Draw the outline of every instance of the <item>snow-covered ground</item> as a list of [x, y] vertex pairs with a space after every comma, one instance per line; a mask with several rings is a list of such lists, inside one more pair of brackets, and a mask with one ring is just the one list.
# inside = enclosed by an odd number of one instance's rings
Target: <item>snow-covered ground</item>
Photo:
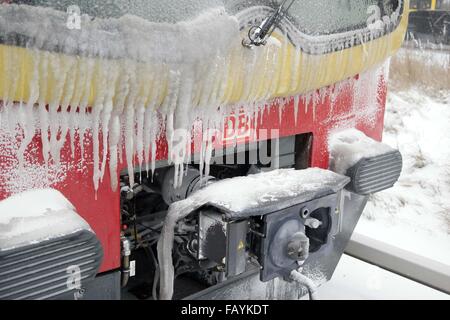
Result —
[[351, 257], [347, 255], [343, 255], [335, 272], [332, 279], [318, 289], [318, 298], [330, 300], [362, 300], [366, 299], [377, 300], [391, 300], [395, 299], [418, 300], [448, 300], [450, 296], [446, 294], [375, 266]]
[[411, 87], [402, 91], [391, 91], [388, 96], [387, 109], [385, 123], [384, 142], [400, 150], [403, 156], [404, 167], [399, 181], [393, 188], [372, 196], [357, 227], [356, 232], [433, 259], [450, 266], [450, 91], [442, 91], [438, 94], [431, 94], [426, 90]]

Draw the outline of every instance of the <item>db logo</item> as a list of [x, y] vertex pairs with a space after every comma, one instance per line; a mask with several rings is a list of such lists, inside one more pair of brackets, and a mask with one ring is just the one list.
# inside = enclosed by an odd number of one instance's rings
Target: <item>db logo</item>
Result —
[[253, 122], [251, 118], [247, 114], [243, 113], [235, 114], [229, 116], [225, 118], [222, 139], [222, 143], [225, 144], [230, 143], [234, 141], [239, 141], [253, 138], [252, 137], [253, 129]]

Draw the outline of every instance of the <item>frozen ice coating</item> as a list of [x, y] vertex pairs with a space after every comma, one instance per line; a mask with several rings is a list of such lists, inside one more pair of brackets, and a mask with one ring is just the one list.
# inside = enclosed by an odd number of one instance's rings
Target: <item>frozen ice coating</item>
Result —
[[225, 216], [236, 219], [253, 215], [261, 215], [273, 211], [275, 205], [278, 210], [322, 196], [337, 192], [349, 182], [349, 178], [343, 176], [330, 171], [317, 168], [310, 168], [305, 170], [281, 169], [248, 176], [221, 180], [211, 184], [199, 190], [186, 199], [172, 204], [169, 208], [167, 216], [161, 232], [157, 247], [160, 270], [160, 299], [171, 299], [173, 292], [174, 270], [172, 262], [172, 254], [174, 231], [177, 222], [201, 207], [207, 205], [221, 209]]
[[[300, 98], [315, 115], [316, 105], [328, 94], [338, 95], [343, 85], [332, 85], [341, 80], [357, 90], [358, 82], [350, 77], [379, 63], [390, 53], [389, 47], [379, 43], [369, 43], [363, 56], [337, 50], [375, 38], [380, 31], [367, 29], [336, 35], [307, 36], [296, 29], [294, 24], [283, 18], [282, 25], [264, 47], [248, 49], [241, 45], [241, 29], [274, 11], [268, 7], [252, 7], [231, 15], [222, 7], [210, 7], [193, 16], [188, 14], [189, 20], [169, 23], [164, 21], [152, 22], [131, 14], [92, 17], [85, 14], [81, 16], [80, 30], [67, 28], [67, 13], [47, 7], [7, 4], [0, 6], [0, 52], [0, 126], [20, 140], [18, 155], [20, 168], [24, 163], [24, 152], [35, 134], [41, 133], [43, 157], [48, 164], [58, 165], [63, 147], [68, 143], [73, 153], [78, 136], [83, 158], [85, 137], [92, 137], [93, 161], [93, 184], [97, 190], [105, 174], [109, 170], [113, 191], [117, 188], [117, 171], [122, 158], [126, 161], [129, 172], [137, 165], [146, 170], [154, 170], [157, 150], [156, 143], [161, 137], [166, 137], [168, 146], [168, 161], [176, 166], [175, 184], [179, 184], [183, 176], [184, 164], [190, 161], [190, 144], [194, 127], [204, 137], [201, 152], [201, 168], [208, 174], [213, 142], [206, 129], [222, 129], [224, 116], [238, 110], [255, 119], [255, 127], [265, 108], [276, 102], [280, 105], [280, 122], [283, 107], [294, 98], [296, 122]], [[386, 38], [389, 43], [397, 38], [390, 35]], [[369, 116], [374, 114], [374, 108], [368, 108]], [[134, 183], [134, 175], [130, 173], [130, 184]], [[329, 59], [319, 54], [329, 52]]]
[[[77, 132], [82, 139], [87, 132], [92, 133], [94, 168], [93, 182], [96, 190], [104, 174], [108, 155], [113, 189], [117, 188], [117, 177], [118, 153], [122, 147], [119, 140], [122, 134], [129, 171], [133, 171], [133, 161], [136, 154], [140, 165], [151, 162], [153, 170], [156, 149], [155, 144], [164, 128], [167, 134], [169, 149], [169, 161], [174, 163], [179, 170], [177, 175], [182, 176], [182, 166], [189, 156], [187, 147], [193, 122], [197, 117], [195, 107], [220, 106], [224, 96], [223, 74], [227, 75], [225, 69], [229, 64], [230, 48], [236, 48], [238, 25], [236, 18], [227, 15], [222, 8], [216, 8], [201, 14], [194, 20], [174, 24], [149, 22], [134, 16], [126, 16], [116, 19], [98, 19], [91, 22], [87, 16], [83, 17], [83, 29], [78, 33], [64, 27], [67, 15], [49, 8], [9, 5], [0, 8], [0, 28], [4, 34], [15, 33], [29, 38], [27, 45], [34, 49], [28, 52], [33, 71], [30, 79], [19, 79], [21, 64], [20, 55], [3, 56], [4, 72], [13, 78], [13, 83], [4, 82], [3, 110], [12, 108], [13, 98], [21, 86], [29, 86], [29, 97], [20, 96], [22, 103], [14, 105], [23, 116], [13, 120], [11, 127], [20, 126], [23, 132], [19, 155], [24, 151], [36, 132], [49, 132], [48, 136], [42, 135], [43, 156], [46, 161], [59, 162], [60, 153], [68, 134], [72, 145]], [[174, 142], [181, 134], [184, 153], [173, 152]], [[35, 104], [39, 105], [38, 120], [33, 117]], [[164, 126], [159, 123], [158, 112], [166, 122]], [[129, 182], [133, 185], [133, 174]], [[210, 123], [210, 127], [214, 128], [216, 124]]]
[[310, 300], [317, 300], [318, 298], [317, 288], [315, 283], [305, 275], [300, 272], [296, 270], [293, 270], [290, 275], [293, 280], [306, 287], [309, 293]]
[[329, 140], [330, 164], [330, 169], [337, 173], [345, 175], [348, 169], [357, 163], [364, 157], [374, 157], [383, 154], [395, 151], [396, 150], [387, 145], [376, 141], [370, 138], [360, 131], [356, 129], [349, 129], [337, 132], [330, 135]]
[[[0, 251], [4, 251], [54, 238], [60, 236], [68, 235], [81, 230], [91, 230], [87, 222], [76, 213], [73, 206], [59, 191], [52, 189], [39, 189], [16, 194], [0, 202]], [[33, 206], [29, 205], [33, 202]]]

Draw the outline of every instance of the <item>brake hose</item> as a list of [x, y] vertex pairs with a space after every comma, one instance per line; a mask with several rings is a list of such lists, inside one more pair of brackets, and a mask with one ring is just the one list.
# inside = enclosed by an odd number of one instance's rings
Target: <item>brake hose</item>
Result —
[[308, 291], [310, 300], [318, 300], [317, 288], [313, 281], [297, 270], [293, 270], [291, 273], [291, 279], [295, 281], [305, 287]]

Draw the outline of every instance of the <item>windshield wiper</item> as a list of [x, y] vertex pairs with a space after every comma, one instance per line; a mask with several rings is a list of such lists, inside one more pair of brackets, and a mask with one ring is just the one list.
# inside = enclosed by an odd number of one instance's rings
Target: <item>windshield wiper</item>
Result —
[[288, 11], [292, 5], [296, 0], [283, 0], [277, 10], [270, 16], [263, 20], [263, 22], [259, 25], [255, 25], [250, 28], [248, 32], [248, 38], [243, 39], [242, 43], [245, 47], [249, 47], [265, 45], [267, 44], [267, 40], [272, 34], [275, 29]]

